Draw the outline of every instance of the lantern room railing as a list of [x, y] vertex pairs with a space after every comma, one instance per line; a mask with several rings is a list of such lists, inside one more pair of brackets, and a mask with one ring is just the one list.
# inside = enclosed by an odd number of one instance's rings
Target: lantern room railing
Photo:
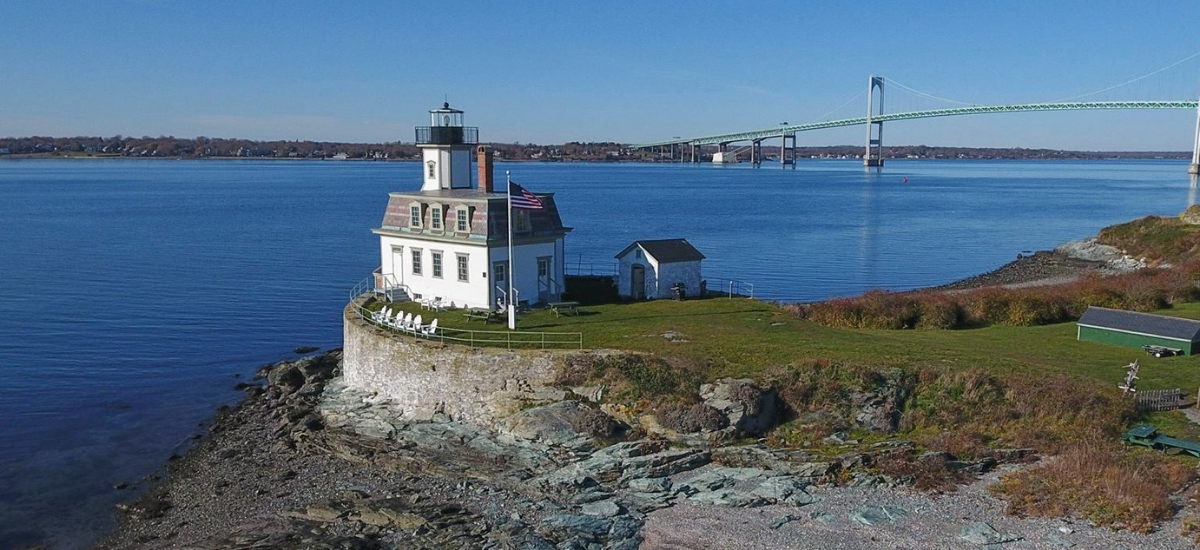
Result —
[[451, 145], [458, 144], [478, 144], [478, 127], [446, 126], [428, 126], [415, 128], [416, 137], [415, 144], [422, 144]]

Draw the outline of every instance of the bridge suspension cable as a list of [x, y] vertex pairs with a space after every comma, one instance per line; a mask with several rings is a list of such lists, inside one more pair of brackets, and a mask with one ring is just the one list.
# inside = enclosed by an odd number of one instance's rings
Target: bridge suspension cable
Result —
[[977, 103], [970, 103], [941, 97], [918, 90], [905, 85], [891, 78], [888, 78], [887, 83], [888, 86], [896, 86], [910, 92], [930, 99], [967, 106], [977, 105]]
[[1132, 78], [1121, 83], [1110, 86], [1097, 90], [1057, 100], [1054, 102], [1065, 102], [1102, 93], [1139, 81], [1163, 72], [1190, 60], [1200, 56], [1200, 50], [1188, 56], [1163, 67], [1137, 77]]

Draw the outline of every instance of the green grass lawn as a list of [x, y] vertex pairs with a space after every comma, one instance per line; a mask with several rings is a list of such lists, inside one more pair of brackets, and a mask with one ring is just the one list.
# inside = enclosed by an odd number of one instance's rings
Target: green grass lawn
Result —
[[[584, 347], [625, 349], [715, 362], [713, 377], [749, 375], [766, 368], [817, 358], [883, 367], [937, 365], [967, 368], [982, 367], [1006, 373], [1023, 369], [1049, 373], [1064, 373], [1091, 379], [1113, 388], [1124, 378], [1126, 365], [1136, 359], [1141, 360], [1139, 389], [1180, 388], [1193, 395], [1200, 382], [1200, 356], [1155, 359], [1140, 350], [1078, 341], [1074, 322], [1035, 327], [996, 326], [964, 330], [877, 330], [830, 328], [801, 320], [770, 304], [755, 300], [714, 298], [679, 302], [666, 300], [581, 307], [581, 315], [556, 317], [548, 309], [525, 312], [518, 319], [518, 331], [583, 332]], [[427, 323], [437, 316], [441, 327], [480, 330], [504, 330], [504, 324], [467, 321], [461, 311], [429, 312], [410, 302], [401, 305], [402, 309], [423, 315]], [[1200, 320], [1200, 303], [1187, 303], [1159, 313]], [[669, 331], [677, 333], [674, 342], [662, 336]]]

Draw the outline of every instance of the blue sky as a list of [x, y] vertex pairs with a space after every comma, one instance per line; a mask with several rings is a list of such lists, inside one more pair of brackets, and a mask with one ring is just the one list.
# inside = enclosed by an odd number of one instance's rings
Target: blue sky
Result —
[[[0, 136], [51, 135], [161, 135], [364, 141], [412, 140], [412, 127], [426, 123], [426, 112], [448, 96], [487, 141], [553, 143], [574, 140], [641, 141], [735, 131], [864, 114], [867, 77], [874, 73], [940, 97], [980, 104], [1062, 99], [1128, 80], [1200, 51], [1193, 2], [1064, 1], [1046, 2], [732, 2], [258, 2], [115, 0], [6, 3], [0, 14]], [[885, 131], [888, 144], [1043, 147], [1098, 150], [1190, 150], [1196, 115], [1184, 110], [991, 115], [893, 123]], [[1154, 77], [1088, 99], [1178, 99], [1196, 96], [1200, 87], [1200, 57]], [[800, 145], [859, 144], [863, 128], [801, 133]], [[889, 87], [885, 108], [892, 111], [947, 106]]]

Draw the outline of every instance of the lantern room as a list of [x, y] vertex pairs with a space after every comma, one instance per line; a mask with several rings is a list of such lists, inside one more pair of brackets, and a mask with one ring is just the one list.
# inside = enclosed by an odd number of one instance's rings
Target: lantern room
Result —
[[473, 127], [464, 127], [463, 111], [451, 108], [447, 101], [441, 108], [429, 111], [430, 115], [430, 126], [416, 128], [416, 141], [418, 145], [424, 144], [447, 145], [473, 144], [478, 142], [478, 129]]

